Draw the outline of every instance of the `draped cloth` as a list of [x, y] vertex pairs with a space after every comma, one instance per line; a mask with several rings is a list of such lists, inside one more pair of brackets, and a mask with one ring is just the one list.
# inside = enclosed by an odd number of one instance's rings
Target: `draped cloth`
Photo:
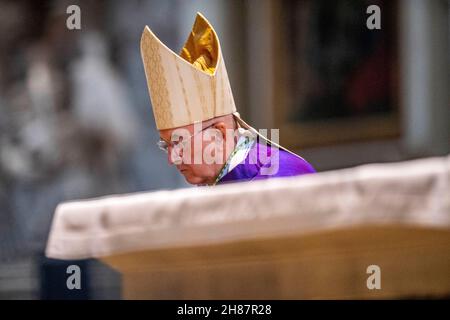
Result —
[[[121, 272], [123, 276], [123, 294], [125, 298], [174, 299], [269, 299], [441, 297], [450, 295], [450, 196], [450, 156], [395, 163], [371, 164], [347, 169], [274, 179], [257, 179], [260, 181], [225, 184], [214, 187], [203, 187], [140, 193], [69, 202], [58, 205], [52, 224], [46, 251], [48, 257], [60, 259], [98, 258]], [[367, 286], [369, 267], [378, 266], [381, 272], [381, 290], [370, 290]]]

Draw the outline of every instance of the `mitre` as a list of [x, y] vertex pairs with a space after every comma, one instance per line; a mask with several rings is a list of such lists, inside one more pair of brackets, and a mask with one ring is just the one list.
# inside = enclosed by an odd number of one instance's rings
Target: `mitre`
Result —
[[214, 29], [202, 14], [198, 13], [190, 34], [180, 53], [176, 53], [169, 48], [146, 26], [143, 32], [141, 40], [141, 52], [156, 124], [158, 130], [170, 129], [208, 120], [220, 116], [235, 113], [236, 108], [218, 37]]

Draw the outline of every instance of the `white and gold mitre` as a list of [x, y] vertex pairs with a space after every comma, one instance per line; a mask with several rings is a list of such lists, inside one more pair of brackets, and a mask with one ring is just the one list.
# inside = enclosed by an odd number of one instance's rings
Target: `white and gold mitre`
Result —
[[141, 52], [157, 128], [161, 130], [179, 127], [211, 119], [220, 116], [235, 113], [236, 109], [218, 37], [212, 26], [202, 14], [197, 14], [192, 30], [180, 54], [176, 54], [158, 39], [147, 25], [144, 29], [141, 40]]

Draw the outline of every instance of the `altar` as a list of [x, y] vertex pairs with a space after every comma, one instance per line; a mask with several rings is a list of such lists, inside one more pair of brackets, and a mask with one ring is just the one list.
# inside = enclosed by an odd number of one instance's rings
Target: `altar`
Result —
[[358, 167], [302, 176], [232, 184], [213, 187], [203, 187], [112, 196], [62, 203], [56, 209], [46, 251], [48, 258], [64, 259], [97, 258], [122, 273], [122, 290], [124, 299], [351, 299], [434, 298], [449, 297], [450, 290], [450, 156], [396, 163], [363, 165]]

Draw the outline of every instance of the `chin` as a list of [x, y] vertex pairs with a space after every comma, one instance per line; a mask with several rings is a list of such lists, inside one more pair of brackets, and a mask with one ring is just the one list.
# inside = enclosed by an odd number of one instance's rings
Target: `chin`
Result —
[[190, 184], [195, 185], [199, 185], [206, 184], [205, 180], [202, 178], [190, 175], [191, 174], [183, 174], [185, 178], [186, 181]]

